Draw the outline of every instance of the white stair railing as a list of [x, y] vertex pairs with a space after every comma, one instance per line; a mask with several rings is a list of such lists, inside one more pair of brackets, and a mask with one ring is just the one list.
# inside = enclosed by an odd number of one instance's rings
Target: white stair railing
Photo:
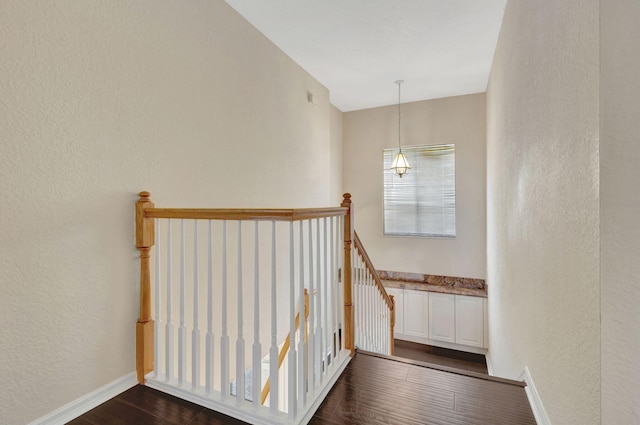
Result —
[[354, 252], [352, 269], [355, 312], [355, 344], [357, 348], [377, 353], [389, 355], [394, 355], [394, 338], [393, 329], [395, 325], [395, 311], [393, 297], [388, 295], [379, 278], [357, 234], [354, 231], [354, 243], [353, 248]]
[[[169, 209], [155, 208], [147, 192], [142, 192], [136, 207], [136, 241], [141, 253], [141, 313], [137, 328], [137, 363], [139, 382], [251, 423], [259, 424], [306, 423], [349, 361], [353, 345], [348, 339], [353, 325], [348, 323], [351, 304], [350, 295], [338, 281], [338, 270], [345, 267], [342, 250], [349, 207], [289, 210]], [[269, 365], [270, 393], [265, 407], [261, 404], [263, 362]], [[278, 366], [279, 343], [288, 333], [289, 345], [284, 374]], [[305, 311], [305, 290], [310, 294], [308, 305], [308, 324], [301, 313], [299, 330], [295, 322], [296, 314]], [[251, 387], [245, 388], [245, 379], [251, 376]]]

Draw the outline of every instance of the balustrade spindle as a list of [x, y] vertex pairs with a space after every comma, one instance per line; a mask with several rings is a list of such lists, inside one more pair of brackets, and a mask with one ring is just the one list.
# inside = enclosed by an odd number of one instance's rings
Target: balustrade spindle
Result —
[[289, 306], [290, 326], [289, 341], [288, 362], [288, 401], [289, 418], [293, 420], [297, 414], [296, 393], [296, 354], [294, 349], [295, 345], [295, 335], [296, 331], [295, 322], [295, 274], [294, 251], [294, 231], [293, 222], [290, 222], [290, 229], [289, 248], [290, 254], [290, 299]]
[[213, 236], [212, 221], [208, 219], [208, 282], [207, 305], [207, 320], [208, 324], [206, 340], [206, 381], [205, 388], [207, 394], [211, 394], [214, 386], [214, 349], [215, 347], [213, 315], [213, 259]]
[[[306, 329], [304, 293], [304, 258], [303, 221], [299, 221], [299, 226], [299, 304], [298, 308], [299, 314], [299, 333], [297, 353], [298, 361], [298, 401], [302, 409], [306, 403], [306, 377], [307, 373], [306, 362], [307, 358], [306, 341]], [[292, 345], [290, 349], [294, 349]]]
[[[160, 238], [158, 237], [155, 250], [155, 281], [154, 296], [155, 300], [154, 305], [155, 320], [154, 325], [154, 333], [156, 341], [154, 349], [154, 378], [159, 378], [160, 352], [160, 341], [159, 341], [161, 317], [160, 310], [161, 299], [160, 294], [160, 282], [161, 278], [160, 267], [161, 269], [160, 260], [160, 255], [161, 247]], [[155, 234], [160, 236], [160, 220], [155, 218]]]
[[331, 271], [330, 277], [331, 299], [331, 356], [335, 359], [338, 353], [338, 306], [339, 306], [337, 297], [338, 281], [336, 278], [337, 267], [335, 255], [336, 254], [335, 247], [335, 235], [334, 231], [335, 217], [331, 217], [329, 220], [329, 234], [331, 235], [328, 242], [329, 246], [329, 258], [331, 259], [331, 263], [329, 267]]
[[236, 399], [237, 403], [241, 403], [244, 399], [245, 393], [244, 377], [245, 369], [245, 350], [243, 334], [243, 294], [242, 245], [242, 222], [238, 220], [238, 238], [237, 261], [237, 318], [238, 326], [236, 346]]
[[185, 242], [184, 219], [180, 219], [180, 224], [180, 286], [179, 311], [179, 316], [178, 349], [178, 384], [183, 386], [186, 375], [186, 342], [185, 307]]
[[342, 346], [339, 328], [340, 328], [340, 314], [342, 304], [341, 302], [339, 281], [338, 276], [338, 272], [342, 266], [340, 263], [340, 251], [341, 217], [336, 217], [331, 220], [335, 220], [335, 238], [334, 245], [335, 265], [333, 271], [333, 280], [332, 278], [334, 289], [334, 306], [335, 316], [334, 329], [335, 349], [336, 353], [341, 350]]
[[276, 224], [273, 220], [272, 225], [271, 264], [271, 345], [269, 354], [270, 364], [269, 376], [270, 384], [270, 409], [273, 416], [278, 412], [279, 381], [278, 353], [277, 332], [277, 316], [276, 263]]
[[166, 349], [165, 353], [166, 369], [166, 376], [167, 382], [171, 380], [173, 376], [174, 340], [173, 336], [172, 301], [172, 233], [171, 224], [172, 220], [168, 219], [167, 222], [167, 286], [166, 290], [167, 319], [165, 327], [165, 341]]
[[259, 222], [255, 220], [254, 224], [255, 228], [254, 251], [254, 296], [254, 336], [252, 360], [252, 395], [253, 407], [256, 408], [260, 405], [262, 370], [261, 365], [261, 361], [260, 324], [260, 306], [259, 297], [260, 299], [259, 282], [260, 267], [259, 260]]
[[221, 311], [222, 316], [221, 318], [222, 332], [220, 346], [221, 344], [221, 393], [223, 398], [228, 397], [229, 393], [229, 342], [227, 318], [227, 304], [228, 300], [227, 293], [227, 238], [226, 234], [227, 226], [226, 220], [223, 220], [222, 225], [222, 291], [221, 302], [222, 300]]
[[199, 269], [198, 264], [198, 220], [194, 220], [194, 249], [193, 254], [194, 258], [193, 295], [193, 319], [192, 342], [192, 390], [198, 388], [200, 373], [200, 335], [198, 319], [198, 273]]
[[324, 375], [323, 370], [324, 372], [323, 366], [325, 363], [325, 353], [322, 336], [324, 332], [322, 325], [322, 294], [324, 290], [322, 286], [321, 248], [321, 244], [320, 219], [317, 219], [316, 224], [317, 243], [316, 250], [317, 272], [317, 293], [316, 297], [317, 303], [317, 328], [316, 337], [317, 341], [316, 344], [318, 351], [316, 370], [319, 383], [322, 384]]
[[327, 369], [329, 362], [328, 351], [327, 353], [329, 341], [326, 333], [330, 331], [328, 324], [328, 313], [329, 309], [328, 302], [329, 275], [328, 264], [328, 234], [327, 217], [323, 218], [323, 219], [323, 249], [324, 253], [323, 260], [323, 270], [324, 274], [323, 278], [323, 289], [322, 293], [323, 299], [323, 306], [324, 308], [322, 313], [323, 327], [323, 331], [322, 335], [323, 341], [323, 347], [324, 351], [323, 355], [327, 359], [325, 363], [325, 370]]
[[317, 369], [316, 365], [315, 340], [315, 317], [316, 312], [314, 304], [315, 300], [314, 270], [313, 253], [312, 220], [308, 221], [308, 249], [309, 253], [308, 257], [309, 271], [309, 293], [311, 298], [309, 304], [309, 326], [308, 345], [310, 376], [309, 388], [314, 390], [316, 383]]
[[[377, 304], [378, 298], [376, 297], [377, 293], [377, 288], [374, 288], [371, 274], [365, 268], [367, 276], [367, 283], [369, 295], [369, 301], [371, 304], [369, 320], [371, 329], [372, 351], [377, 352], [378, 348], [378, 343], [377, 326], [380, 320], [377, 314]], [[365, 267], [364, 262], [363, 263], [363, 267]]]

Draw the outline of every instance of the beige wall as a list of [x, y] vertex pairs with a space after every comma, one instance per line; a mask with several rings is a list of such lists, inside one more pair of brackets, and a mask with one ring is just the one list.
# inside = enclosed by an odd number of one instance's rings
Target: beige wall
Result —
[[602, 350], [602, 425], [640, 424], [640, 316], [640, 285], [637, 280], [640, 275], [640, 169], [640, 81], [637, 76], [640, 65], [640, 2], [633, 0], [601, 0], [600, 33], [601, 50], [600, 109], [601, 115], [600, 141], [601, 274]]
[[534, 2], [510, 1], [506, 8], [487, 93], [487, 276], [489, 289], [490, 355], [495, 374], [516, 379], [527, 365], [552, 424], [599, 424], [600, 414], [599, 238], [598, 91], [598, 0], [546, 0]]
[[[344, 113], [344, 190], [352, 194], [355, 207], [356, 228], [376, 268], [385, 270], [478, 278], [484, 278], [486, 268], [485, 191], [485, 94], [470, 95], [402, 104], [402, 145], [412, 145], [456, 143], [456, 239], [395, 237], [383, 235], [383, 176], [382, 149], [397, 147], [397, 105]], [[404, 89], [410, 91], [410, 82], [406, 82]]]
[[[144, 1], [140, 2], [71, 0], [63, 2], [3, 1], [0, 17], [0, 254], [1, 285], [0, 318], [0, 422], [22, 425], [134, 370], [134, 325], [137, 318], [137, 255], [134, 245], [133, 205], [138, 191], [148, 189], [159, 206], [290, 207], [336, 205], [329, 182], [339, 178], [330, 166], [330, 110], [328, 91], [221, 1], [203, 2]], [[317, 106], [307, 102], [307, 90], [318, 98]]]
[[330, 169], [330, 194], [329, 198], [332, 204], [340, 204], [343, 193], [343, 175], [342, 171], [343, 157], [343, 113], [331, 104], [330, 117], [330, 159], [329, 163]]

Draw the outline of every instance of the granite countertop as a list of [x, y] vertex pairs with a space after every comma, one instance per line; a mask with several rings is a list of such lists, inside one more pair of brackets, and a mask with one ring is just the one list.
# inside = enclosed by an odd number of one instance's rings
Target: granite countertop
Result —
[[487, 298], [487, 289], [484, 279], [477, 279], [409, 273], [378, 271], [379, 276], [384, 286], [390, 288], [406, 289], [441, 293], [459, 295], [482, 297]]

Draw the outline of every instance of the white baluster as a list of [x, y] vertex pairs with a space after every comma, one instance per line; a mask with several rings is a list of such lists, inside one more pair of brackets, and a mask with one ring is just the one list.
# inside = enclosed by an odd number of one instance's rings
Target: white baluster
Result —
[[[345, 300], [344, 295], [344, 273], [343, 274], [343, 287], [341, 291], [339, 291], [340, 301], [339, 299], [340, 311], [340, 320], [342, 324], [343, 328], [341, 334], [341, 347], [345, 350], [346, 333], [344, 332], [345, 320], [345, 311], [344, 304]], [[340, 225], [338, 237], [339, 242], [339, 246], [341, 254], [339, 257], [342, 271], [344, 272], [345, 268], [345, 259], [343, 247], [344, 247], [344, 239], [345, 217], [340, 217]]]
[[332, 216], [328, 224], [330, 224], [329, 231], [329, 241], [326, 242], [329, 244], [329, 256], [331, 259], [330, 271], [331, 269], [331, 279], [329, 283], [331, 291], [331, 336], [332, 354], [334, 361], [338, 353], [338, 310], [340, 307], [337, 296], [338, 294], [338, 280], [336, 276], [338, 268], [336, 258], [336, 252], [334, 226], [337, 218]]
[[194, 390], [199, 387], [200, 364], [200, 335], [198, 319], [198, 220], [194, 220], [194, 249], [193, 254], [194, 258], [193, 295], [193, 319], [192, 342], [192, 389]]
[[367, 325], [369, 336], [369, 350], [375, 351], [375, 346], [376, 340], [374, 327], [374, 312], [373, 308], [374, 304], [373, 297], [373, 292], [371, 286], [371, 277], [366, 266], [362, 257], [360, 257], [360, 263], [362, 268], [362, 272], [364, 275], [365, 287], [367, 291], [367, 298], [366, 302], [367, 312]]
[[208, 222], [208, 283], [207, 306], [207, 318], [208, 326], [206, 340], [206, 393], [211, 395], [214, 385], [214, 345], [213, 316], [213, 264], [212, 222], [210, 219]]
[[[323, 246], [324, 244], [323, 267], [324, 274], [322, 295], [323, 297], [323, 309], [322, 313], [323, 327], [323, 331], [322, 335], [323, 339], [323, 355], [326, 359], [325, 366], [325, 370], [327, 370], [329, 363], [329, 357], [327, 356], [328, 350], [329, 339], [327, 335], [330, 331], [327, 320], [328, 318], [328, 278], [329, 277], [328, 270], [328, 246], [327, 248], [328, 240], [327, 234], [328, 232], [327, 219], [326, 216], [323, 220]], [[331, 359], [332, 363], [333, 359]]]
[[301, 409], [306, 403], [306, 383], [305, 383], [307, 371], [306, 364], [307, 355], [306, 346], [306, 327], [304, 299], [304, 261], [303, 220], [299, 221], [299, 272], [299, 305], [298, 309], [299, 313], [299, 335], [297, 352], [298, 354], [298, 399]]
[[341, 350], [340, 331], [339, 332], [340, 322], [340, 312], [343, 307], [340, 301], [340, 288], [338, 280], [338, 271], [341, 267], [340, 262], [340, 253], [342, 252], [340, 244], [340, 217], [336, 217], [331, 221], [335, 223], [335, 233], [333, 237], [334, 255], [335, 260], [332, 277], [332, 283], [334, 290], [334, 312], [335, 316], [334, 321], [334, 330], [333, 330], [335, 342], [335, 347], [336, 354]]
[[362, 288], [360, 282], [360, 271], [358, 265], [358, 261], [357, 250], [354, 249], [354, 255], [352, 255], [352, 260], [353, 264], [352, 269], [356, 277], [354, 285], [354, 289], [356, 293], [356, 302], [354, 308], [356, 311], [356, 333], [355, 337], [359, 344], [357, 344], [359, 348], [364, 348], [362, 341], [363, 332], [362, 327], [363, 320], [362, 317], [363, 308], [362, 297]]
[[[326, 282], [327, 280], [327, 296], [328, 300], [327, 311], [327, 319], [328, 327], [326, 331], [328, 336], [328, 352], [331, 357], [332, 364], [334, 364], [335, 358], [335, 348], [333, 331], [334, 327], [333, 322], [335, 306], [333, 296], [334, 291], [333, 282], [334, 259], [333, 256], [333, 217], [328, 218], [329, 228], [324, 230], [329, 233], [326, 241], [328, 252], [328, 256], [327, 261], [328, 265]], [[327, 226], [327, 221], [325, 218], [325, 226]]]
[[379, 322], [378, 311], [378, 303], [377, 290], [374, 286], [373, 278], [369, 270], [368, 274], [369, 290], [370, 294], [371, 310], [371, 322], [372, 329], [373, 339], [372, 337], [374, 352], [379, 352], [378, 326]]
[[308, 347], [309, 356], [308, 357], [309, 381], [309, 389], [314, 390], [316, 383], [316, 364], [315, 341], [315, 311], [314, 302], [315, 298], [314, 271], [313, 252], [312, 221], [308, 220], [308, 246], [309, 254], [308, 258], [309, 270], [309, 324]]
[[272, 415], [277, 414], [279, 402], [279, 379], [278, 356], [277, 329], [277, 301], [276, 296], [277, 292], [276, 287], [276, 224], [273, 220], [272, 225], [271, 263], [271, 345], [269, 354], [270, 364], [269, 376], [270, 386], [270, 410]]
[[154, 326], [154, 333], [155, 337], [154, 346], [154, 378], [158, 379], [160, 366], [160, 360], [159, 356], [160, 352], [160, 327], [161, 315], [160, 306], [161, 302], [160, 293], [160, 281], [161, 277], [160, 272], [160, 255], [161, 241], [159, 236], [160, 234], [160, 219], [155, 218], [155, 234], [157, 238], [155, 248], [155, 283], [154, 296], [155, 300], [154, 307], [154, 313], [155, 317]]
[[166, 380], [169, 381], [173, 378], [173, 355], [174, 351], [173, 344], [173, 332], [172, 309], [172, 242], [171, 219], [167, 219], [167, 224], [167, 299], [167, 316], [165, 328], [165, 346], [166, 350], [165, 355], [166, 367], [165, 365]]
[[180, 245], [180, 292], [179, 307], [180, 323], [178, 337], [178, 369], [178, 384], [183, 385], [186, 376], [186, 338], [185, 315], [185, 242], [184, 219], [180, 219], [181, 226], [180, 231], [181, 236]]
[[353, 255], [353, 260], [355, 264], [354, 268], [358, 277], [357, 279], [358, 295], [358, 320], [360, 327], [360, 338], [359, 336], [360, 344], [359, 348], [366, 349], [367, 348], [365, 343], [366, 339], [366, 332], [364, 316], [365, 316], [364, 293], [364, 289], [362, 283], [362, 274], [360, 266], [359, 258], [357, 248], [355, 251], [355, 255]]
[[293, 222], [290, 222], [290, 239], [289, 243], [290, 247], [290, 301], [289, 306], [290, 326], [289, 341], [288, 364], [289, 371], [288, 374], [288, 409], [289, 419], [293, 420], [297, 416], [296, 389], [296, 354], [294, 349], [295, 345], [295, 335], [296, 331], [295, 324], [295, 275], [294, 252], [294, 233]]
[[380, 345], [381, 353], [386, 354], [386, 340], [384, 332], [385, 316], [386, 318], [385, 311], [385, 304], [384, 299], [382, 293], [378, 293], [378, 304], [379, 308], [378, 319], [379, 327], [378, 325], [378, 330], [380, 341]]
[[238, 221], [238, 241], [237, 264], [237, 313], [238, 329], [236, 347], [236, 399], [237, 403], [241, 403], [244, 399], [245, 395], [245, 384], [244, 380], [245, 376], [245, 348], [243, 336], [243, 286], [242, 263], [242, 221]]
[[318, 352], [316, 363], [316, 371], [318, 378], [319, 384], [322, 384], [324, 375], [325, 358], [322, 334], [323, 336], [322, 319], [322, 294], [324, 290], [322, 286], [321, 245], [320, 218], [316, 220], [316, 237], [317, 241], [316, 246], [317, 281], [317, 293], [316, 297], [317, 303], [317, 311], [316, 309], [317, 316], [316, 345]]
[[368, 287], [370, 308], [370, 325], [372, 337], [371, 336], [372, 344], [372, 351], [377, 352], [377, 346], [378, 342], [376, 328], [378, 322], [378, 318], [376, 316], [376, 293], [373, 284], [372, 276], [370, 272], [366, 267], [366, 264], [363, 260], [363, 268], [365, 269], [367, 276]]
[[262, 372], [261, 363], [261, 359], [262, 355], [261, 351], [260, 334], [260, 309], [259, 276], [260, 272], [259, 261], [259, 222], [255, 220], [254, 261], [254, 292], [253, 296], [254, 300], [254, 336], [252, 361], [252, 399], [254, 408], [260, 406]]
[[374, 322], [375, 338], [376, 352], [382, 353], [381, 337], [380, 332], [381, 317], [380, 300], [380, 294], [376, 287], [373, 283], [372, 285], [374, 301], [374, 312], [375, 324]]
[[221, 321], [222, 327], [221, 344], [221, 393], [223, 398], [226, 398], [229, 394], [229, 339], [227, 325], [227, 313], [228, 309], [227, 302], [227, 265], [226, 220], [223, 220], [222, 225], [222, 296], [221, 303], [222, 316]]

